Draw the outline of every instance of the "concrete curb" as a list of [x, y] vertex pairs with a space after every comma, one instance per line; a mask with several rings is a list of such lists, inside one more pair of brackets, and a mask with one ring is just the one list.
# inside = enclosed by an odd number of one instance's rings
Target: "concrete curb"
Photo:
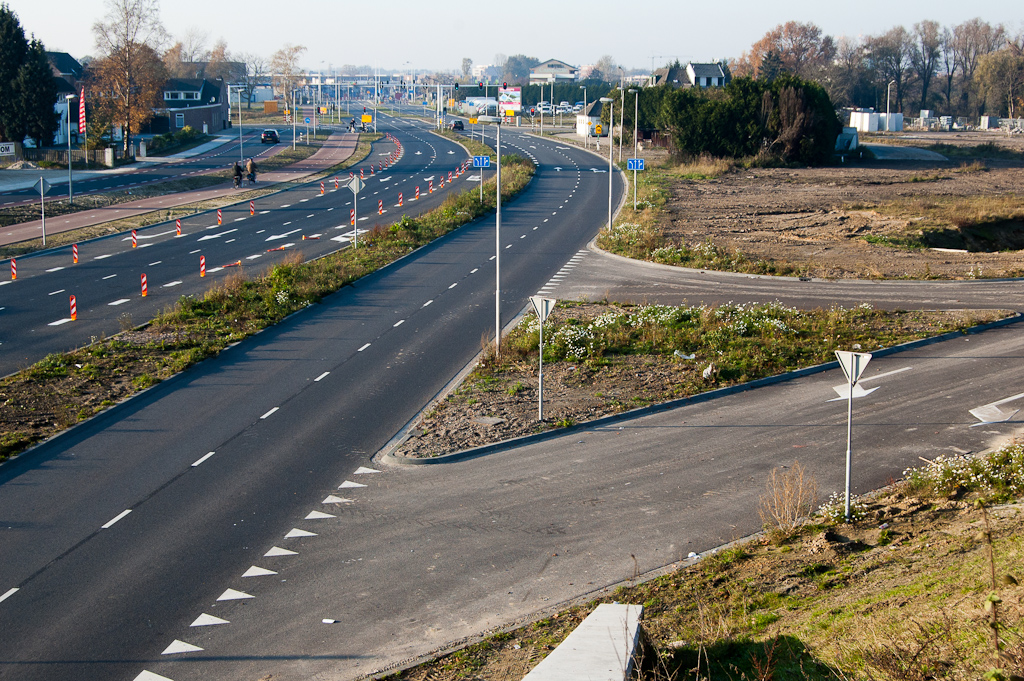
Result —
[[[412, 458], [395, 456], [389, 452], [376, 455], [374, 459], [386, 463], [409, 466], [454, 463], [575, 433], [655, 414], [736, 394], [839, 368], [839, 363], [835, 361], [718, 389], [696, 395], [606, 416], [568, 427], [523, 436], [430, 458]], [[973, 327], [962, 332], [955, 331], [878, 350], [871, 353], [874, 357], [882, 357], [969, 335], [975, 334], [1024, 321], [1024, 315], [1017, 313], [1012, 317]], [[395, 448], [402, 443], [397, 441]]]

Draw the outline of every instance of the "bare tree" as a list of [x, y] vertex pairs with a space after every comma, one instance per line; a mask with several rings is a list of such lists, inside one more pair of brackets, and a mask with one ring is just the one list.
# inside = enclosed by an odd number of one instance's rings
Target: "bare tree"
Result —
[[157, 52], [166, 39], [166, 33], [160, 20], [157, 0], [106, 0], [107, 13], [103, 20], [95, 23], [93, 29], [97, 48], [102, 56], [103, 68], [99, 69], [101, 93], [108, 98], [112, 113], [111, 119], [123, 126], [124, 150], [131, 149], [131, 134], [151, 118], [153, 106], [158, 104], [159, 86], [153, 87], [155, 82], [166, 78]]
[[939, 63], [942, 44], [942, 35], [939, 24], [935, 21], [925, 20], [914, 25], [911, 58], [914, 70], [921, 88], [920, 103], [920, 109], [926, 109], [930, 85]]
[[244, 66], [238, 62], [228, 50], [226, 42], [220, 37], [208, 54], [208, 59], [204, 71], [204, 76], [208, 79], [220, 79], [226, 82], [237, 83], [244, 77]]
[[896, 89], [896, 112], [902, 111], [906, 83], [912, 67], [912, 47], [910, 34], [901, 26], [897, 26], [884, 34], [869, 38], [867, 42], [870, 63], [875, 72], [882, 77], [884, 82], [879, 83], [886, 92], [891, 81]]
[[255, 90], [257, 86], [267, 81], [267, 63], [265, 58], [258, 54], [254, 53], [244, 53], [239, 58], [244, 70], [244, 74], [239, 82], [242, 87], [241, 90], [245, 95], [247, 102], [247, 108], [251, 108], [251, 105]]
[[[958, 25], [953, 29], [955, 54], [962, 74], [961, 107], [964, 112], [971, 111], [978, 113], [983, 103], [974, 86], [974, 78], [981, 56], [995, 52], [1003, 45], [1005, 38], [1005, 30], [1001, 25], [993, 26], [977, 17]], [[975, 95], [975, 106], [971, 107], [971, 94]]]
[[286, 95], [293, 89], [302, 74], [299, 64], [299, 59], [308, 49], [304, 46], [287, 44], [272, 55], [270, 61], [270, 68], [272, 72], [275, 88], [278, 93]]
[[948, 28], [943, 28], [940, 46], [939, 68], [943, 81], [943, 94], [945, 98], [947, 110], [952, 108], [952, 94], [955, 78], [958, 68], [958, 61], [956, 57], [956, 52], [954, 44], [954, 33]]
[[180, 40], [182, 61], [189, 63], [203, 62], [209, 59], [209, 51], [207, 47], [209, 38], [208, 32], [197, 26], [190, 26], [185, 32]]
[[614, 80], [617, 67], [612, 56], [606, 54], [601, 56], [595, 64], [590, 77], [593, 79], [599, 79], [609, 81]]
[[468, 81], [472, 72], [473, 60], [467, 57], [462, 59], [461, 69], [464, 80]]

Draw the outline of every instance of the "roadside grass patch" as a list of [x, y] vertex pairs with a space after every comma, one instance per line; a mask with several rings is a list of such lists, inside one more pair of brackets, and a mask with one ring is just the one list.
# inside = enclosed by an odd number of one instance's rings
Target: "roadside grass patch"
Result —
[[[38, 363], [0, 381], [0, 432], [7, 433], [0, 448], [0, 461], [102, 409], [175, 374], [303, 308], [320, 302], [325, 296], [494, 209], [495, 183], [493, 177], [485, 186], [483, 203], [474, 189], [448, 196], [439, 208], [419, 217], [404, 216], [392, 226], [376, 224], [356, 248], [347, 248], [306, 263], [298, 252], [261, 274], [252, 277], [242, 268], [218, 281], [202, 296], [182, 296], [173, 307], [159, 314], [142, 330], [126, 330], [112, 339], [102, 339], [80, 350], [49, 355]], [[531, 162], [514, 155], [503, 155], [502, 200], [509, 200], [530, 182], [534, 168]]]

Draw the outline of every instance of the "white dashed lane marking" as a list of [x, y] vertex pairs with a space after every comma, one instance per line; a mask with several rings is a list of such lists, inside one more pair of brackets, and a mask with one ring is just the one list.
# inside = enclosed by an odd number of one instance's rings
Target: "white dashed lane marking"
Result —
[[101, 529], [108, 529], [132, 512], [131, 508], [126, 510], [122, 512], [113, 518], [105, 524], [101, 526]]
[[215, 452], [211, 451], [193, 463], [192, 462], [191, 467], [197, 467], [215, 454]]
[[322, 380], [327, 377], [330, 373], [329, 371], [325, 371], [320, 375], [316, 378], [315, 377], [314, 382], [318, 382]]
[[279, 407], [274, 407], [268, 411], [260, 417], [261, 420], [267, 418], [279, 410]]

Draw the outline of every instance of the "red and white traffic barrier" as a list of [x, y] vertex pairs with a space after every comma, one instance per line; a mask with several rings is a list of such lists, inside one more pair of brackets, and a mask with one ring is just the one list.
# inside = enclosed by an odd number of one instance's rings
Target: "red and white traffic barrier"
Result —
[[355, 225], [355, 211], [354, 209], [350, 209], [350, 225]]
[[12, 281], [17, 279], [17, 271], [16, 260], [13, 256], [10, 261], [11, 265], [11, 279]]
[[362, 168], [360, 168], [360, 179], [365, 179], [364, 173], [364, 169]]
[[324, 181], [320, 181], [320, 194], [324, 196], [325, 190], [325, 185]]
[[448, 182], [451, 183], [453, 178], [453, 175], [451, 171], [449, 171], [448, 174]]
[[255, 214], [255, 210], [254, 201], [250, 201], [249, 206], [250, 212], [250, 216], [254, 216]]
[[374, 167], [371, 163], [370, 169], [371, 173], [371, 177], [375, 175]]
[[420, 188], [421, 187], [417, 186], [415, 192], [415, 200], [418, 200], [420, 196]]
[[349, 177], [350, 181], [352, 179], [354, 179], [354, 172], [350, 171]]
[[382, 215], [384, 211], [383, 206], [383, 201], [379, 199], [378, 204], [378, 215]]
[[72, 321], [77, 320], [77, 306], [76, 297], [72, 294], [70, 297], [70, 317]]
[[180, 237], [181, 235], [181, 221], [180, 219], [176, 219], [176, 237]]
[[147, 297], [148, 293], [147, 275], [144, 272], [141, 276], [141, 293], [142, 297]]
[[72, 248], [73, 264], [78, 264], [79, 261], [78, 248], [77, 244], [73, 244]]
[[136, 248], [137, 246], [137, 232], [134, 228], [131, 232], [132, 244], [132, 248]]
[[398, 206], [401, 207], [403, 206], [403, 195], [401, 192], [399, 195], [398, 202]]
[[217, 208], [217, 223], [218, 225], [222, 225], [222, 220], [223, 218], [221, 209]]
[[205, 256], [200, 256], [200, 277], [206, 277], [206, 261]]
[[445, 184], [445, 179], [443, 175], [440, 178], [440, 188], [444, 188]]
[[239, 260], [234, 262], [228, 263], [222, 266], [222, 267], [226, 268], [227, 267], [236, 267], [241, 266], [242, 262]]
[[335, 176], [334, 179], [334, 188], [337, 189], [339, 188], [339, 182], [337, 176]]
[[431, 179], [428, 184], [428, 193], [432, 193], [433, 191], [433, 182]]
[[[266, 252], [282, 251], [286, 249], [287, 248], [286, 244], [281, 246], [269, 249], [268, 248]], [[225, 265], [225, 267], [232, 266], [234, 265]], [[237, 264], [240, 264], [240, 260], [239, 263]]]
[[321, 238], [318, 236], [309, 236], [303, 235], [301, 240], [318, 240]]

